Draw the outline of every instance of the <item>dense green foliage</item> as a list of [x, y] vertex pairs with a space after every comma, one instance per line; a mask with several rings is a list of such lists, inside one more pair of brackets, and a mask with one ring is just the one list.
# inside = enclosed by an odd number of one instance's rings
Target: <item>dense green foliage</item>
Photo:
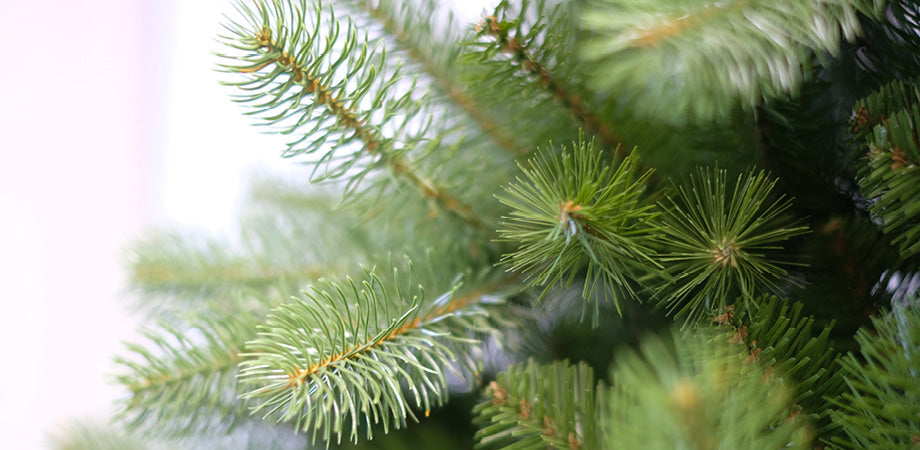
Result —
[[914, 448], [920, 443], [920, 423], [917, 412], [920, 407], [920, 384], [917, 379], [920, 362], [920, 310], [915, 296], [909, 304], [895, 303], [890, 313], [872, 320], [878, 334], [874, 336], [861, 329], [856, 338], [861, 346], [859, 355], [848, 355], [843, 361], [844, 376], [847, 380], [848, 392], [837, 400], [840, 406], [833, 417], [846, 431], [845, 438], [835, 439], [836, 443], [855, 448]]
[[918, 445], [920, 190], [919, 2], [862, 0], [592, 1], [504, 1], [474, 24], [459, 24], [433, 1], [242, 0], [227, 19], [220, 64], [229, 92], [261, 126], [291, 138], [282, 155], [305, 163], [303, 177], [323, 187], [262, 181], [244, 207], [240, 236], [217, 238], [162, 231], [138, 243], [132, 271], [141, 306], [152, 317], [147, 342], [131, 345], [119, 359], [126, 396], [120, 417], [131, 429], [180, 446], [271, 446], [286, 435], [284, 446], [383, 448], [662, 448], [905, 448]]

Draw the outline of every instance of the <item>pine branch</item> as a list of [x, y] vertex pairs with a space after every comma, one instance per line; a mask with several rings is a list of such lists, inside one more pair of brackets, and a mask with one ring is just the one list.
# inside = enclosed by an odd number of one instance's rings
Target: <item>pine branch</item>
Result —
[[435, 15], [436, 6], [433, 0], [403, 2], [387, 1], [374, 2], [367, 0], [353, 0], [352, 8], [381, 26], [383, 33], [392, 39], [399, 49], [403, 51], [410, 61], [414, 62], [420, 71], [429, 76], [433, 84], [439, 92], [464, 113], [500, 148], [512, 155], [519, 156], [529, 153], [531, 149], [521, 144], [519, 137], [498, 125], [499, 120], [486, 108], [467, 92], [465, 87], [458, 77], [457, 72], [464, 69], [458, 65], [458, 44], [454, 37], [459, 34], [456, 23], [451, 16], [441, 30], [436, 30], [431, 22]]
[[227, 249], [228, 243], [177, 233], [155, 233], [136, 245], [132, 253], [136, 255], [132, 269], [132, 284], [146, 295], [178, 295], [196, 298], [217, 296], [224, 292], [232, 291], [236, 286], [259, 290], [273, 286], [284, 280], [315, 280], [324, 275], [331, 275], [333, 269], [321, 262], [307, 263], [298, 266], [279, 267], [249, 255], [235, 255]]
[[[230, 314], [246, 311], [261, 315], [287, 298], [288, 292], [297, 291], [300, 286], [324, 276], [349, 273], [347, 268], [356, 263], [372, 263], [372, 255], [385, 254], [392, 241], [375, 229], [369, 230], [361, 217], [335, 210], [332, 196], [283, 185], [278, 179], [254, 184], [248, 197], [241, 206], [243, 213], [238, 234], [219, 238], [191, 232], [165, 231], [151, 232], [130, 247], [131, 285], [141, 296], [144, 310], [160, 319], [194, 310], [206, 315], [219, 311]], [[337, 227], [324, 227], [333, 215], [336, 219]]]
[[482, 449], [501, 448], [524, 448], [591, 449], [600, 448], [594, 375], [590, 367], [583, 363], [571, 365], [566, 361], [560, 361], [546, 365], [538, 365], [531, 359], [527, 364], [521, 364], [509, 368], [498, 375], [497, 379], [491, 382], [486, 392], [487, 398], [474, 408], [475, 422], [482, 425], [476, 436], [477, 441], [476, 448]]
[[227, 433], [246, 419], [247, 402], [238, 400], [237, 366], [242, 360], [240, 353], [246, 340], [252, 336], [256, 321], [254, 317], [237, 314], [216, 320], [200, 319], [194, 320], [182, 327], [161, 323], [157, 332], [146, 331], [147, 345], [128, 344], [133, 357], [119, 357], [116, 361], [126, 372], [118, 376], [118, 380], [132, 395], [125, 401], [119, 417], [131, 429], [142, 429], [152, 435], [173, 437], [205, 432]]
[[605, 448], [628, 448], [659, 449], [690, 448], [703, 449], [808, 448], [812, 439], [806, 418], [793, 412], [790, 395], [782, 380], [762, 369], [758, 363], [749, 361], [746, 352], [727, 342], [729, 335], [708, 336], [697, 332], [681, 332], [668, 342], [655, 338], [646, 339], [639, 352], [629, 352], [618, 359], [612, 374], [613, 380], [604, 416], [601, 420], [605, 434]]
[[[545, 47], [550, 45], [549, 40], [559, 38], [548, 32], [546, 41], [541, 33], [549, 25], [543, 21], [554, 21], [552, 27], [565, 27], [564, 23], [567, 19], [563, 10], [557, 6], [550, 13], [544, 10], [547, 6], [545, 0], [538, 0], [532, 3], [526, 0], [521, 3], [519, 12], [514, 12], [509, 2], [503, 1], [497, 6], [493, 15], [485, 18], [476, 28], [478, 35], [492, 41], [480, 41], [475, 44], [482, 47], [482, 57], [499, 58], [499, 55], [506, 55], [509, 62], [522, 74], [566, 109], [575, 120], [586, 130], [598, 136], [605, 147], [616, 150], [617, 157], [626, 157], [626, 152], [621, 145], [621, 141], [615, 134], [603, 117], [587, 103], [585, 98], [567, 85], [564, 79], [555, 75], [552, 68], [537, 55], [551, 53]], [[532, 11], [538, 20], [526, 30], [524, 18]]]
[[619, 309], [619, 292], [630, 298], [636, 298], [633, 282], [655, 271], [657, 264], [652, 258], [654, 253], [648, 244], [653, 229], [648, 225], [654, 216], [651, 205], [642, 204], [641, 199], [649, 173], [637, 175], [635, 152], [615, 166], [605, 165], [603, 153], [596, 151], [594, 141], [587, 142], [581, 137], [572, 150], [559, 155], [554, 151], [538, 154], [527, 167], [521, 166], [524, 177], [506, 187], [499, 200], [511, 208], [499, 231], [501, 238], [518, 244], [517, 251], [503, 256], [503, 263], [511, 266], [510, 270], [525, 273], [531, 285], [543, 287], [545, 293], [563, 280], [569, 285], [580, 270], [587, 267], [584, 298], [589, 299], [599, 283], [605, 297], [612, 296]]
[[817, 437], [826, 442], [839, 430], [831, 424], [829, 412], [833, 404], [827, 399], [835, 398], [844, 391], [843, 379], [837, 370], [838, 358], [829, 341], [832, 326], [824, 327], [818, 335], [813, 335], [814, 318], [802, 316], [802, 303], [792, 304], [774, 297], [762, 297], [751, 303], [754, 310], [746, 312], [732, 308], [716, 318], [717, 323], [731, 325], [731, 343], [743, 345], [752, 361], [757, 360], [774, 375], [782, 378], [791, 391], [793, 410], [807, 414], [814, 425]]
[[712, 311], [724, 310], [729, 300], [739, 296], [741, 302], [750, 302], [758, 294], [775, 290], [787, 273], [783, 266], [793, 264], [776, 255], [783, 241], [808, 231], [807, 227], [798, 226], [783, 217], [791, 202], [781, 197], [769, 204], [768, 199], [775, 183], [763, 172], [739, 176], [733, 189], [729, 189], [726, 170], [700, 168], [695, 176], [691, 176], [687, 186], [676, 185], [676, 197], [668, 196], [667, 204], [663, 204], [661, 245], [667, 252], [660, 259], [673, 279], [660, 288], [659, 297], [670, 313], [682, 318], [688, 323], [705, 320]]
[[870, 210], [882, 223], [881, 230], [893, 237], [893, 244], [898, 245], [903, 258], [909, 258], [920, 253], [920, 139], [916, 125], [920, 119], [920, 80], [916, 79], [908, 83], [896, 82], [889, 84], [856, 105], [855, 126], [858, 137], [866, 136], [866, 146], [868, 151], [860, 171], [860, 187], [864, 195], [871, 200]]
[[[239, 96], [237, 101], [252, 104], [255, 109], [248, 114], [260, 114], [271, 124], [280, 126], [283, 134], [303, 135], [289, 145], [285, 156], [325, 152], [315, 163], [313, 179], [317, 181], [347, 177], [346, 193], [353, 192], [364, 178], [377, 168], [384, 167], [452, 215], [488, 236], [491, 232], [470, 206], [415, 170], [405, 155], [411, 151], [437, 145], [437, 139], [428, 138], [430, 122], [416, 119], [422, 109], [420, 101], [413, 98], [415, 82], [411, 82], [402, 96], [396, 93], [403, 81], [398, 69], [388, 74], [378, 71], [388, 67], [386, 50], [377, 51], [366, 40], [359, 38], [357, 28], [348, 20], [344, 34], [333, 13], [324, 16], [322, 1], [316, 1], [313, 12], [307, 12], [306, 0], [302, 0], [297, 6], [282, 6], [279, 2], [270, 7], [263, 1], [257, 2], [255, 10], [243, 5], [238, 7], [249, 23], [245, 25], [233, 23], [227, 27], [235, 36], [226, 38], [228, 46], [241, 52], [240, 56], [224, 56], [235, 61], [221, 66], [228, 72], [245, 75], [247, 80], [228, 84], [251, 92]], [[306, 28], [312, 19], [313, 29]]]
[[748, 110], [774, 98], [796, 93], [803, 80], [811, 76], [809, 64], [812, 52], [839, 54], [841, 37], [852, 42], [861, 31], [858, 13], [876, 17], [881, 4], [870, 0], [826, 1], [796, 0], [753, 0], [673, 2], [658, 0], [637, 3], [614, 0], [604, 0], [582, 15], [583, 28], [593, 35], [581, 49], [581, 55], [592, 67], [592, 87], [615, 96], [640, 114], [676, 123], [701, 122], [727, 118], [739, 106]]
[[892, 311], [884, 317], [873, 318], [874, 329], [861, 329], [856, 337], [861, 347], [859, 355], [851, 354], [842, 360], [843, 372], [849, 391], [837, 401], [839, 409], [833, 413], [834, 420], [843, 427], [847, 437], [835, 440], [836, 444], [856, 449], [914, 448], [920, 443], [920, 423], [916, 414], [920, 409], [920, 333], [920, 298], [914, 296], [909, 303], [893, 305]]
[[[601, 93], [588, 88], [585, 65], [577, 56], [581, 42], [579, 32], [571, 22], [581, 4], [538, 0], [526, 2], [502, 2], [493, 14], [479, 24], [479, 40], [469, 43], [461, 61], [472, 69], [467, 79], [473, 96], [497, 110], [496, 117], [506, 119], [511, 128], [526, 130], [536, 149], [549, 143], [570, 142], [581, 129], [596, 136], [603, 145], [623, 158], [633, 146], [637, 146], [647, 167], [654, 167], [656, 175], [677, 176], [698, 165], [705, 165], [717, 160], [725, 166], [741, 168], [760, 163], [756, 141], [744, 135], [755, 132], [749, 121], [738, 114], [728, 120], [707, 127], [669, 124], [657, 118], [640, 116], [621, 102], [617, 92]], [[499, 44], [504, 41], [513, 49], [520, 48], [525, 54], [512, 52]], [[546, 82], [540, 82], [541, 69]]]
[[256, 403], [254, 410], [279, 421], [292, 421], [298, 429], [311, 432], [313, 441], [339, 442], [344, 434], [350, 440], [357, 441], [360, 424], [366, 423], [367, 438], [372, 439], [371, 424], [382, 424], [384, 431], [405, 426], [407, 419], [418, 420], [414, 407], [427, 412], [445, 400], [448, 394], [447, 374], [452, 373], [465, 379], [478, 373], [482, 357], [478, 355], [480, 340], [493, 332], [499, 324], [508, 326], [514, 319], [503, 318], [500, 306], [509, 287], [504, 283], [471, 291], [461, 291], [457, 281], [435, 298], [428, 296], [423, 287], [426, 283], [411, 268], [408, 279], [400, 279], [395, 269], [391, 276], [383, 278], [369, 270], [362, 280], [347, 279], [344, 284], [325, 282], [310, 289], [306, 299], [282, 306], [273, 311], [258, 338], [248, 343], [241, 375], [243, 383], [259, 385], [242, 397]]

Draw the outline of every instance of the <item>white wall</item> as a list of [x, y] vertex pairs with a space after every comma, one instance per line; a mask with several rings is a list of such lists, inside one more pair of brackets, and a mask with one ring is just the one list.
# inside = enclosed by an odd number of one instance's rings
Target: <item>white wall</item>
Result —
[[92, 2], [74, 1], [3, 2], [0, 8], [0, 153], [0, 365], [0, 438], [5, 448], [42, 448], [43, 432], [68, 417], [107, 412], [116, 391], [102, 378], [120, 339], [133, 329], [119, 300], [123, 277], [118, 257], [120, 245], [156, 213], [150, 207], [156, 183], [155, 174], [147, 169], [157, 159], [149, 142], [152, 92], [146, 90], [155, 74], [146, 74], [142, 15], [145, 9], [140, 2], [101, 0]]

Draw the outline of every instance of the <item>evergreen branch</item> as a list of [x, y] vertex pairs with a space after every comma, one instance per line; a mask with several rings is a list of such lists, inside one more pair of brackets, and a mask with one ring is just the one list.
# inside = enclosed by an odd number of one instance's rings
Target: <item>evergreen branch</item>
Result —
[[788, 390], [781, 380], [748, 359], [746, 352], [727, 342], [728, 335], [709, 336], [703, 333], [687, 331], [674, 336], [673, 342], [666, 342], [656, 337], [644, 340], [640, 352], [630, 351], [618, 359], [612, 373], [612, 386], [605, 415], [601, 422], [606, 433], [605, 448], [673, 449], [678, 448], [711, 449], [765, 449], [790, 448], [807, 449], [812, 439], [807, 420], [794, 412]]
[[253, 410], [281, 421], [293, 421], [298, 429], [311, 432], [314, 442], [318, 437], [328, 443], [337, 442], [346, 434], [349, 440], [357, 441], [359, 424], [366, 423], [367, 438], [372, 439], [371, 424], [382, 424], [384, 431], [405, 426], [407, 419], [418, 420], [413, 408], [422, 408], [427, 416], [431, 408], [441, 404], [448, 395], [446, 373], [451, 372], [463, 378], [478, 372], [481, 359], [478, 355], [479, 338], [494, 331], [494, 327], [503, 320], [494, 305], [502, 303], [503, 284], [461, 294], [456, 280], [446, 292], [431, 300], [411, 269], [409, 280], [399, 280], [395, 269], [391, 277], [383, 278], [368, 270], [363, 280], [348, 279], [345, 284], [326, 282], [312, 288], [304, 300], [281, 306], [273, 311], [258, 338], [248, 343], [246, 356], [253, 359], [243, 362], [242, 383], [260, 385], [242, 396], [257, 403]]
[[813, 335], [814, 318], [801, 316], [803, 303], [792, 304], [774, 297], [761, 297], [751, 305], [755, 310], [744, 313], [731, 307], [716, 319], [717, 323], [731, 325], [733, 334], [730, 342], [745, 346], [750, 360], [758, 360], [773, 373], [783, 379], [792, 391], [791, 399], [795, 410], [807, 414], [815, 427], [818, 437], [825, 441], [838, 430], [832, 426], [829, 412], [832, 405], [828, 399], [834, 398], [843, 392], [844, 384], [839, 371], [834, 370], [838, 362], [837, 354], [830, 345], [829, 338], [832, 326], [823, 327], [819, 335]]
[[[208, 314], [218, 310], [228, 313], [246, 311], [262, 316], [287, 297], [287, 292], [299, 290], [300, 286], [324, 276], [347, 273], [348, 265], [341, 259], [346, 255], [369, 263], [372, 255], [384, 253], [390, 243], [376, 230], [366, 229], [363, 219], [334, 209], [335, 200], [331, 196], [280, 186], [279, 180], [273, 180], [273, 188], [266, 187], [267, 182], [256, 183], [241, 209], [244, 213], [237, 235], [219, 238], [189, 232], [159, 231], [150, 233], [131, 247], [131, 285], [146, 300], [142, 307], [161, 318], [175, 314], [179, 308], [196, 310]], [[333, 214], [337, 220], [337, 227], [323, 227]]]
[[[633, 299], [636, 293], [631, 283], [656, 270], [657, 264], [652, 258], [654, 253], [647, 243], [652, 230], [648, 225], [654, 214], [651, 205], [643, 205], [640, 201], [650, 172], [638, 176], [635, 151], [616, 166], [604, 165], [602, 153], [595, 150], [594, 142], [580, 138], [571, 151], [540, 153], [529, 163], [529, 167], [520, 166], [524, 176], [505, 188], [505, 193], [497, 198], [512, 210], [504, 219], [499, 234], [502, 239], [519, 244], [515, 252], [504, 256], [502, 262], [511, 266], [510, 270], [525, 273], [531, 285], [544, 287], [544, 293], [565, 278], [568, 285], [577, 272], [587, 266], [584, 296], [587, 300], [600, 282], [606, 298], [614, 292], [624, 292]], [[619, 310], [618, 295], [613, 296]]]
[[435, 34], [431, 22], [435, 7], [432, 0], [424, 0], [420, 2], [408, 2], [353, 0], [355, 8], [381, 26], [384, 33], [392, 39], [408, 58], [416, 63], [421, 71], [428, 75], [436, 88], [448, 99], [462, 111], [501, 148], [513, 155], [520, 156], [528, 153], [532, 150], [523, 146], [515, 136], [499, 125], [497, 120], [488, 109], [479, 105], [476, 99], [469, 95], [455, 73], [457, 71], [455, 43], [441, 37], [456, 34], [453, 28], [454, 22], [451, 17], [445, 29]]
[[796, 225], [783, 218], [783, 214], [790, 206], [790, 202], [782, 197], [768, 204], [768, 198], [776, 182], [762, 172], [739, 176], [733, 189], [729, 190], [726, 170], [700, 168], [696, 176], [690, 176], [689, 186], [676, 186], [676, 197], [667, 196], [669, 205], [663, 204], [661, 244], [669, 251], [661, 257], [666, 272], [674, 278], [662, 287], [658, 296], [670, 313], [684, 318], [686, 323], [703, 320], [713, 311], [724, 310], [727, 300], [738, 296], [743, 303], [751, 302], [758, 293], [777, 289], [778, 284], [787, 273], [783, 266], [793, 264], [779, 258], [775, 253], [782, 249], [780, 242], [808, 231], [807, 227]]
[[526, 365], [522, 364], [511, 367], [499, 374], [496, 380], [492, 381], [486, 391], [487, 398], [473, 409], [474, 421], [482, 426], [476, 434], [476, 448], [482, 449], [501, 448], [525, 448], [590, 449], [601, 448], [599, 443], [600, 433], [597, 422], [595, 382], [592, 369], [585, 363], [571, 365], [566, 361], [559, 361], [546, 365], [539, 365], [531, 359]]
[[871, 200], [870, 210], [882, 223], [881, 228], [883, 232], [893, 236], [893, 244], [898, 245], [902, 257], [906, 259], [920, 253], [920, 139], [917, 125], [920, 121], [920, 78], [907, 83], [898, 81], [891, 83], [856, 105], [855, 126], [858, 137], [866, 136], [866, 140], [868, 151], [860, 172], [860, 187], [865, 197]]
[[[312, 178], [317, 181], [349, 176], [346, 193], [351, 192], [374, 169], [383, 166], [449, 213], [487, 235], [491, 232], [468, 205], [413, 169], [405, 154], [413, 149], [423, 148], [430, 123], [413, 119], [420, 113], [421, 102], [412, 98], [415, 82], [411, 83], [406, 94], [399, 96], [394, 93], [402, 79], [399, 69], [385, 75], [382, 70], [387, 67], [387, 51], [376, 52], [366, 40], [359, 39], [357, 29], [350, 20], [343, 35], [332, 11], [324, 21], [321, 0], [315, 3], [312, 30], [307, 28], [308, 23], [306, 0], [301, 0], [298, 6], [285, 7], [276, 2], [272, 8], [263, 1], [258, 1], [256, 11], [241, 5], [240, 9], [250, 22], [248, 27], [235, 24], [228, 27], [237, 38], [227, 38], [230, 47], [243, 52], [239, 57], [226, 57], [237, 62], [222, 65], [226, 71], [247, 76], [245, 81], [229, 83], [250, 92], [239, 96], [236, 101], [253, 104], [255, 109], [248, 114], [264, 115], [268, 123], [281, 126], [283, 134], [303, 134], [290, 144], [284, 156], [316, 153], [331, 146], [316, 162]], [[329, 28], [324, 40], [321, 32], [325, 26]], [[392, 136], [384, 136], [384, 130], [392, 131]]]
[[226, 249], [227, 243], [202, 239], [187, 235], [168, 233], [156, 233], [139, 242], [133, 252], [136, 256], [131, 266], [131, 282], [134, 287], [147, 294], [173, 294], [195, 296], [214, 296], [241, 286], [258, 290], [275, 285], [284, 280], [315, 280], [324, 275], [331, 275], [332, 268], [325, 264], [318, 262], [312, 264], [304, 261], [302, 265], [282, 267], [260, 260], [262, 255], [235, 255]]
[[[617, 157], [626, 157], [626, 151], [621, 145], [621, 140], [615, 134], [603, 117], [589, 105], [584, 97], [568, 86], [554, 73], [552, 67], [540, 58], [533, 47], [539, 45], [540, 33], [547, 25], [542, 20], [565, 20], [561, 11], [558, 7], [551, 13], [545, 13], [545, 1], [539, 0], [534, 2], [539, 20], [526, 31], [521, 17], [509, 17], [510, 2], [502, 1], [496, 8], [494, 14], [483, 19], [476, 27], [477, 35], [492, 40], [476, 43], [485, 48], [481, 51], [485, 57], [495, 58], [500, 54], [506, 55], [517, 70], [547, 93], [557, 102], [569, 111], [570, 115], [575, 119], [588, 131], [598, 136], [605, 147], [616, 150]], [[520, 7], [522, 17], [531, 8], [531, 1], [523, 0]]]
[[861, 348], [858, 356], [851, 354], [842, 359], [843, 375], [849, 390], [837, 401], [839, 410], [832, 412], [834, 420], [846, 431], [846, 438], [835, 439], [835, 444], [856, 449], [915, 448], [920, 442], [920, 422], [917, 415], [920, 409], [920, 307], [916, 294], [907, 304], [895, 303], [889, 315], [873, 318], [873, 329], [863, 329], [858, 332], [856, 338]]
[[238, 425], [245, 416], [246, 402], [237, 400], [237, 365], [242, 359], [239, 353], [255, 325], [255, 320], [236, 315], [216, 320], [200, 320], [184, 329], [163, 323], [157, 333], [148, 330], [145, 334], [150, 343], [146, 347], [129, 343], [128, 348], [137, 358], [120, 357], [115, 361], [128, 371], [118, 377], [118, 381], [132, 394], [125, 402], [119, 416], [132, 429], [142, 428], [151, 433], [169, 436], [179, 436], [194, 432], [217, 430], [224, 432]]
[[701, 122], [726, 118], [740, 106], [749, 110], [771, 99], [796, 93], [803, 80], [810, 76], [810, 52], [840, 54], [841, 37], [852, 42], [861, 31], [858, 12], [877, 17], [880, 5], [872, 0], [815, 1], [811, 0], [736, 0], [725, 2], [706, 0], [683, 2], [656, 0], [637, 3], [618, 0], [602, 0], [582, 16], [584, 28], [593, 35], [582, 48], [583, 59], [592, 65], [591, 85], [599, 91], [615, 95], [642, 115], [666, 120], [674, 123]]

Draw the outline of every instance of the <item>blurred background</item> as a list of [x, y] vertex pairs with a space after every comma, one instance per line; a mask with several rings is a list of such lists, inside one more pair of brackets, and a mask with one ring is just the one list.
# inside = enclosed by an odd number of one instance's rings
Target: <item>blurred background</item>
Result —
[[[111, 415], [114, 401], [121, 393], [112, 381], [113, 355], [122, 351], [122, 342], [134, 339], [139, 318], [131, 314], [131, 294], [126, 287], [127, 244], [151, 227], [189, 228], [220, 233], [230, 229], [237, 199], [249, 174], [298, 169], [278, 158], [284, 144], [278, 136], [262, 135], [230, 100], [216, 68], [221, 15], [232, 10], [232, 0], [117, 0], [69, 1], [0, 2], [0, 240], [0, 448], [47, 449], [49, 436], [72, 419], [106, 421]], [[480, 17], [488, 1], [464, 2], [457, 13], [468, 22]]]

